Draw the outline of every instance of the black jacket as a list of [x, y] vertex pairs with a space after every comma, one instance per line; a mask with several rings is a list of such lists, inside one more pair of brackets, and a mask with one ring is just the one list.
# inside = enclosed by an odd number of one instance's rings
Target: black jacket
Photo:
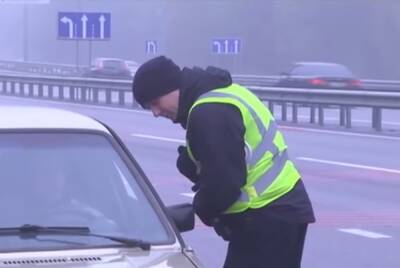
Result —
[[[215, 67], [209, 67], [204, 70], [196, 67], [192, 69], [185, 68], [181, 71], [183, 76], [180, 91], [178, 114], [176, 122], [181, 124], [183, 128], [187, 129], [186, 137], [189, 143], [194, 156], [201, 164], [201, 172], [198, 179], [198, 190], [195, 195], [193, 203], [196, 213], [205, 224], [212, 225], [213, 219], [222, 217], [222, 213], [234, 203], [240, 195], [240, 189], [246, 182], [246, 170], [244, 138], [245, 129], [240, 112], [237, 108], [229, 104], [206, 103], [198, 106], [191, 111], [190, 121], [187, 123], [189, 110], [200, 95], [213, 89], [227, 87], [233, 83], [229, 72]], [[227, 221], [249, 213], [254, 214], [271, 214], [286, 220], [300, 222], [313, 222], [314, 218], [311, 205], [302, 183], [300, 181], [292, 191], [266, 207], [249, 212], [225, 216]]]

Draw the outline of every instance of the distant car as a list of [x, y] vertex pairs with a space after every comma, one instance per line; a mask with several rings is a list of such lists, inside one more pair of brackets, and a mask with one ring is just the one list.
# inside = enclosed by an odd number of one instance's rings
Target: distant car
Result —
[[88, 77], [102, 78], [121, 79], [132, 79], [132, 73], [125, 60], [116, 58], [96, 58], [93, 62], [91, 67], [83, 73], [83, 76]]
[[320, 88], [343, 89], [361, 89], [361, 81], [355, 77], [349, 69], [345, 66], [340, 64], [334, 63], [310, 62], [300, 62], [292, 64], [288, 72], [282, 72], [279, 80], [275, 86], [282, 87], [311, 88]]
[[129, 151], [109, 127], [91, 118], [71, 112], [51, 108], [2, 106], [0, 112], [9, 116], [0, 116], [0, 168], [1, 172], [0, 189], [0, 262], [3, 266], [18, 267], [146, 267], [197, 268], [202, 267], [192, 250], [186, 247], [179, 233], [193, 229], [194, 225], [194, 214], [192, 205], [184, 204], [165, 207]]

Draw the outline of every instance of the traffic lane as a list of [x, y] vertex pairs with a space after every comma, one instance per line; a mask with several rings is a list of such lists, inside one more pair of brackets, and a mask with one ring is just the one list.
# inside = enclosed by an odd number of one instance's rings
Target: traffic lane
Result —
[[[293, 158], [297, 158], [302, 161], [324, 161], [334, 166], [346, 166], [357, 167], [374, 171], [377, 170], [385, 170], [390, 173], [398, 174], [398, 162], [396, 157], [396, 153], [400, 148], [400, 137], [384, 137], [376, 135], [365, 135], [343, 132], [321, 132], [319, 130], [280, 126], [286, 138], [289, 149], [289, 153]], [[153, 132], [143, 132], [132, 133], [126, 137], [130, 139], [142, 140], [143, 142], [152, 141], [157, 141], [174, 144], [173, 148], [184, 144], [184, 139], [180, 137]]]
[[[283, 128], [288, 141], [291, 155], [295, 157], [312, 157], [315, 159], [325, 159], [358, 164], [378, 166], [386, 168], [397, 168], [396, 158], [388, 154], [388, 152], [396, 152], [399, 145], [394, 141], [381, 140], [374, 138], [367, 138], [356, 136], [347, 136], [343, 135], [315, 133], [303, 130]], [[74, 111], [82, 112], [100, 119], [115, 128], [119, 134], [122, 134], [124, 140], [129, 140], [132, 134], [137, 135], [139, 132], [131, 133], [131, 131], [141, 130], [139, 134], [149, 134], [154, 136], [161, 132], [164, 137], [176, 139], [181, 139], [182, 132], [176, 131], [177, 127], [172, 128], [172, 124], [165, 120], [152, 120], [147, 113], [141, 113], [111, 110], [103, 110], [90, 108], [82, 108], [73, 106]], [[156, 169], [163, 163], [161, 162], [154, 163], [158, 152], [162, 154], [164, 150], [158, 150], [157, 152], [153, 152], [140, 162], [144, 167], [146, 171]], [[162, 157], [165, 159], [174, 159], [168, 163], [173, 166], [177, 155], [176, 150], [177, 144], [172, 143], [170, 150], [176, 154], [171, 157]], [[135, 156], [140, 146], [140, 141], [136, 146], [131, 148]], [[179, 176], [179, 174], [173, 173], [170, 178]], [[161, 177], [166, 174], [157, 174], [157, 177]], [[143, 142], [144, 138], [139, 138]], [[138, 137], [131, 137], [137, 139]]]
[[370, 239], [365, 237], [349, 234], [332, 229], [313, 228], [311, 224], [306, 241], [303, 256], [303, 263], [302, 267], [314, 267], [335, 268], [340, 267], [363, 268], [374, 268], [378, 267], [393, 268], [398, 268], [400, 263], [398, 251], [399, 245], [398, 240], [390, 239]]
[[391, 137], [376, 135], [367, 135], [349, 132], [329, 131], [317, 129], [311, 129], [287, 126], [280, 127], [284, 133], [289, 149], [289, 154], [293, 157], [306, 157], [330, 161], [384, 168], [396, 170], [400, 168], [398, 157], [398, 153], [400, 149], [400, 137]]
[[[339, 220], [348, 219], [344, 216], [363, 218], [364, 222], [368, 223], [368, 220], [373, 218], [377, 211], [388, 222], [392, 221], [393, 224], [399, 224], [400, 218], [398, 189], [400, 189], [400, 178], [399, 174], [379, 170], [373, 171], [367, 169], [329, 165], [323, 163], [305, 162], [295, 158], [294, 159], [300, 170], [306, 185], [310, 190], [311, 200], [315, 200], [316, 211], [320, 210], [325, 223], [329, 222], [336, 212], [345, 218]], [[157, 187], [160, 193], [168, 193], [169, 196], [181, 195], [186, 192], [190, 192], [191, 183], [176, 170], [175, 163], [177, 154], [174, 146], [167, 142], [154, 141], [150, 141], [139, 139], [126, 141], [130, 150], [134, 151], [136, 157], [154, 184], [161, 187]], [[324, 213], [329, 209], [330, 213]]]
[[[182, 139], [180, 144], [176, 138], [176, 142], [166, 141], [160, 139], [156, 139], [156, 136], [146, 137], [131, 136], [125, 143], [128, 144], [130, 149], [139, 160], [139, 162], [147, 171], [157, 167], [162, 166], [163, 170], [169, 166], [175, 167], [175, 162], [178, 155], [176, 148], [184, 142]], [[297, 163], [305, 166], [306, 167], [312, 165], [312, 170], [323, 177], [327, 169], [331, 169], [338, 173], [337, 177], [343, 178], [350, 177], [356, 180], [379, 182], [386, 179], [390, 182], [396, 182], [399, 180], [400, 170], [398, 175], [397, 173], [384, 171], [387, 170], [391, 171], [391, 169], [377, 170], [370, 170], [362, 167], [360, 168], [350, 168], [343, 166], [332, 164], [334, 165], [310, 161], [303, 161], [302, 155], [310, 155], [315, 158], [311, 158], [317, 160], [322, 156], [326, 156], [327, 152], [310, 152], [305, 145], [304, 151], [296, 147], [290, 146], [290, 153]], [[359, 147], [365, 147], [365, 144], [360, 144]], [[343, 158], [334, 158], [337, 160], [343, 160]], [[351, 159], [359, 163], [361, 162], [355, 159]], [[311, 142], [315, 142], [315, 137]]]
[[[356, 136], [339, 135], [332, 133], [322, 135], [318, 132], [315, 133], [308, 130], [299, 129], [283, 128], [288, 141], [291, 155], [295, 157], [311, 157], [318, 160], [341, 161], [339, 162], [357, 164], [370, 165], [387, 168], [397, 168], [396, 158], [391, 156], [389, 152], [396, 152], [400, 144], [392, 140], [380, 140], [380, 138], [368, 138]], [[149, 120], [149, 115], [147, 114], [122, 111], [93, 109], [86, 108], [78, 110], [74, 105], [73, 107], [76, 111], [85, 113], [101, 119], [112, 126], [116, 128], [117, 132], [123, 136], [124, 140], [136, 139], [138, 134], [129, 132], [140, 129], [140, 133], [155, 135], [161, 130], [163, 137], [172, 138], [177, 140], [181, 138], [182, 132], [176, 131], [171, 128], [172, 124], [165, 120]], [[159, 153], [163, 154], [164, 149], [154, 152], [141, 162], [146, 170], [156, 169], [162, 163], [154, 161], [155, 157]], [[169, 164], [174, 166], [176, 157], [176, 148], [178, 144], [171, 143], [174, 144], [171, 149], [175, 154], [173, 157], [166, 157], [174, 160]], [[133, 147], [131, 147], [134, 155], [140, 147], [140, 143]], [[165, 174], [157, 174], [157, 176], [162, 176]], [[174, 178], [178, 174], [172, 174]], [[381, 164], [376, 162], [381, 160]], [[143, 140], [145, 138], [139, 137]], [[297, 146], [290, 146], [294, 144]], [[371, 148], [377, 148], [372, 150]]]
[[[287, 138], [291, 153], [295, 152], [299, 150], [304, 152], [303, 156], [313, 155], [322, 156], [333, 156], [332, 160], [350, 161], [361, 164], [376, 164], [384, 167], [393, 168], [397, 167], [396, 158], [392, 157], [392, 153], [396, 152], [396, 148], [400, 148], [400, 137], [387, 140], [385, 138], [378, 135], [365, 136], [361, 134], [342, 132], [319, 132], [312, 129], [300, 128], [295, 128], [280, 126]], [[168, 119], [160, 119], [154, 120], [151, 114], [147, 112], [106, 109], [107, 110], [73, 106], [73, 110], [92, 116], [101, 120], [115, 129], [118, 129], [118, 133], [125, 138], [130, 138], [130, 136], [148, 138], [172, 139], [178, 141], [184, 141], [184, 131], [178, 124], [172, 124]], [[301, 133], [300, 142], [293, 141], [297, 150], [292, 150], [291, 133], [297, 136]], [[354, 143], [353, 140], [362, 139], [367, 141], [367, 143]], [[369, 161], [362, 160], [369, 155]], [[308, 143], [303, 141], [308, 139]], [[391, 154], [386, 157], [387, 153]], [[391, 161], [394, 163], [387, 164]], [[348, 151], [352, 153], [344, 153]]]
[[[317, 222], [310, 226], [304, 252], [303, 267], [397, 267], [400, 259], [396, 255], [397, 250], [400, 246], [400, 212], [398, 190], [400, 186], [400, 178], [396, 175], [369, 174], [372, 172], [345, 167], [337, 168], [321, 164], [299, 162], [298, 165], [303, 177], [315, 211]], [[381, 179], [376, 181], [375, 177]]]
[[[317, 223], [310, 226], [305, 252], [304, 267], [331, 267], [345, 264], [349, 259], [353, 258], [354, 267], [363, 267], [369, 263], [376, 264], [376, 259], [383, 259], [384, 267], [392, 267], [393, 263], [391, 259], [393, 246], [400, 247], [395, 231], [399, 229], [400, 215], [398, 208], [399, 200], [396, 189], [399, 189], [399, 178], [395, 176], [390, 177], [379, 174], [372, 175], [369, 171], [359, 171], [352, 168], [340, 168], [305, 162], [298, 162], [298, 165], [311, 198], [317, 217]], [[205, 267], [219, 267], [223, 261], [226, 249], [226, 245], [213, 234], [212, 230], [206, 228], [197, 220], [196, 230], [189, 235], [187, 241], [199, 254], [208, 266]], [[390, 242], [379, 242], [379, 248], [384, 247], [380, 251], [375, 249], [377, 244], [370, 238], [342, 232], [338, 229], [357, 229], [363, 232], [371, 232], [391, 236]], [[169, 184], [169, 187], [156, 188], [162, 194], [168, 191], [168, 197], [182, 199], [182, 197], [174, 186]], [[161, 147], [170, 150], [170, 146], [166, 142], [156, 141], [156, 144], [147, 144], [151, 146]], [[316, 244], [325, 250], [316, 256], [313, 248]], [[211, 255], [207, 244], [218, 245], [219, 250], [213, 250]], [[353, 252], [343, 260], [337, 261], [336, 256], [345, 255], [349, 252]], [[172, 157], [166, 153], [163, 158], [156, 161], [166, 161]], [[149, 152], [150, 148], [138, 153], [138, 157]], [[171, 169], [168, 173], [173, 173], [174, 166], [165, 166], [166, 169]], [[366, 250], [374, 250], [369, 256], [364, 256]], [[375, 180], [374, 177], [385, 177], [380, 182]], [[344, 235], [344, 241], [335, 237]], [[326, 246], [326, 244], [336, 243], [333, 247]]]
[[355, 170], [352, 168], [333, 168], [329, 166], [311, 163], [297, 163], [314, 205], [318, 220], [318, 225], [328, 225], [333, 226], [343, 224], [357, 224], [391, 226], [395, 226], [400, 227], [400, 197], [397, 190], [400, 189], [400, 177], [396, 175], [381, 174], [379, 171], [374, 176], [370, 171], [360, 170]]

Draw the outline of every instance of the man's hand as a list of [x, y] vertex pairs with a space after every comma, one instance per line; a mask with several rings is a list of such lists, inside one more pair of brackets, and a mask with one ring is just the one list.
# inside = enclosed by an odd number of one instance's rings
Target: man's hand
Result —
[[196, 172], [196, 166], [192, 160], [190, 159], [186, 146], [179, 146], [178, 149], [178, 155], [179, 153], [177, 160], [176, 165], [181, 174], [182, 174], [192, 181], [195, 184], [198, 180], [198, 176]]

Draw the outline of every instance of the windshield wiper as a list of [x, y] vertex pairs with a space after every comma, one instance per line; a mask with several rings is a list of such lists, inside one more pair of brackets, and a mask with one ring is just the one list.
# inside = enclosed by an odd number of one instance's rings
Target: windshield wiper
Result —
[[46, 235], [61, 235], [82, 236], [97, 237], [106, 239], [124, 244], [130, 247], [138, 247], [144, 250], [150, 250], [150, 243], [142, 240], [129, 238], [111, 236], [91, 233], [90, 229], [89, 227], [75, 226], [44, 226], [26, 224], [20, 227], [0, 228], [0, 236], [4, 236], [17, 235], [24, 239], [35, 238], [39, 235], [45, 234]]

